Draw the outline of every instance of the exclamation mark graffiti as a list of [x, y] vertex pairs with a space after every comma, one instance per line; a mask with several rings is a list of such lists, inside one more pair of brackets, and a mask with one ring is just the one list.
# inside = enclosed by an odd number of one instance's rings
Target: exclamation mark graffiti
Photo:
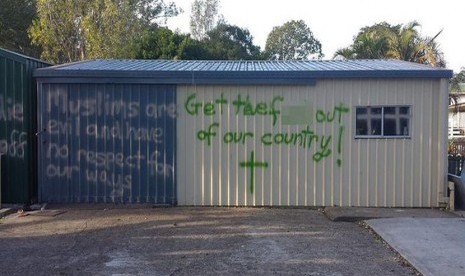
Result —
[[341, 167], [342, 163], [342, 139], [344, 130], [344, 126], [339, 126], [338, 146], [338, 152], [339, 158], [337, 159], [337, 163], [338, 167]]

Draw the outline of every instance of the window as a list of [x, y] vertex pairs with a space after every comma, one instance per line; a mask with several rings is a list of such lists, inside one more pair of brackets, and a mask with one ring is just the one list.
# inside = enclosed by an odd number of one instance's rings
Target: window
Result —
[[386, 137], [384, 138], [394, 137], [392, 138], [401, 137], [410, 137], [410, 106], [368, 106], [366, 107], [356, 107], [356, 131], [355, 136], [359, 138], [365, 137], [369, 138]]

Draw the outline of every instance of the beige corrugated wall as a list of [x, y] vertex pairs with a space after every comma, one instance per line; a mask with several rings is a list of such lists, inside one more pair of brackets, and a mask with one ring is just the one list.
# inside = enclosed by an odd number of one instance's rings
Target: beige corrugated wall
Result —
[[[177, 192], [179, 205], [266, 206], [370, 206], [435, 207], [442, 200], [445, 192], [446, 178], [447, 81], [442, 80], [416, 79], [367, 79], [335, 80], [320, 80], [313, 86], [270, 86], [200, 85], [178, 86], [177, 159]], [[411, 105], [411, 139], [354, 139], [355, 119], [355, 107], [367, 105]]]

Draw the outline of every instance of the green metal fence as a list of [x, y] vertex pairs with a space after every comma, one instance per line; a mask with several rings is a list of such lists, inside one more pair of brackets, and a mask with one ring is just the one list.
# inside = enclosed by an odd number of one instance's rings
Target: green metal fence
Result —
[[4, 154], [2, 162], [1, 179], [2, 182], [1, 193], [3, 203], [26, 203], [32, 200], [37, 193], [36, 160], [36, 141], [35, 136], [37, 123], [36, 114], [37, 99], [36, 98], [36, 85], [32, 75], [34, 69], [50, 66], [50, 64], [6, 50], [0, 48], [0, 153]]

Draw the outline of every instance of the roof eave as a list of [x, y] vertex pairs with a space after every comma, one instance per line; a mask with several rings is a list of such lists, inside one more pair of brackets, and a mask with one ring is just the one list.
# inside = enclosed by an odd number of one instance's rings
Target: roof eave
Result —
[[34, 76], [43, 80], [51, 78], [56, 80], [62, 78], [68, 79], [69, 82], [72, 79], [86, 79], [95, 81], [98, 79], [115, 79], [124, 80], [134, 79], [130, 82], [138, 82], [143, 79], [150, 80], [154, 83], [189, 84], [313, 84], [319, 79], [340, 79], [363, 78], [452, 78], [452, 71], [446, 70], [388, 70], [384, 71], [366, 70], [349, 70], [345, 71], [337, 70], [315, 71], [211, 71], [131, 71], [109, 70], [48, 70], [38, 69], [34, 71]]

